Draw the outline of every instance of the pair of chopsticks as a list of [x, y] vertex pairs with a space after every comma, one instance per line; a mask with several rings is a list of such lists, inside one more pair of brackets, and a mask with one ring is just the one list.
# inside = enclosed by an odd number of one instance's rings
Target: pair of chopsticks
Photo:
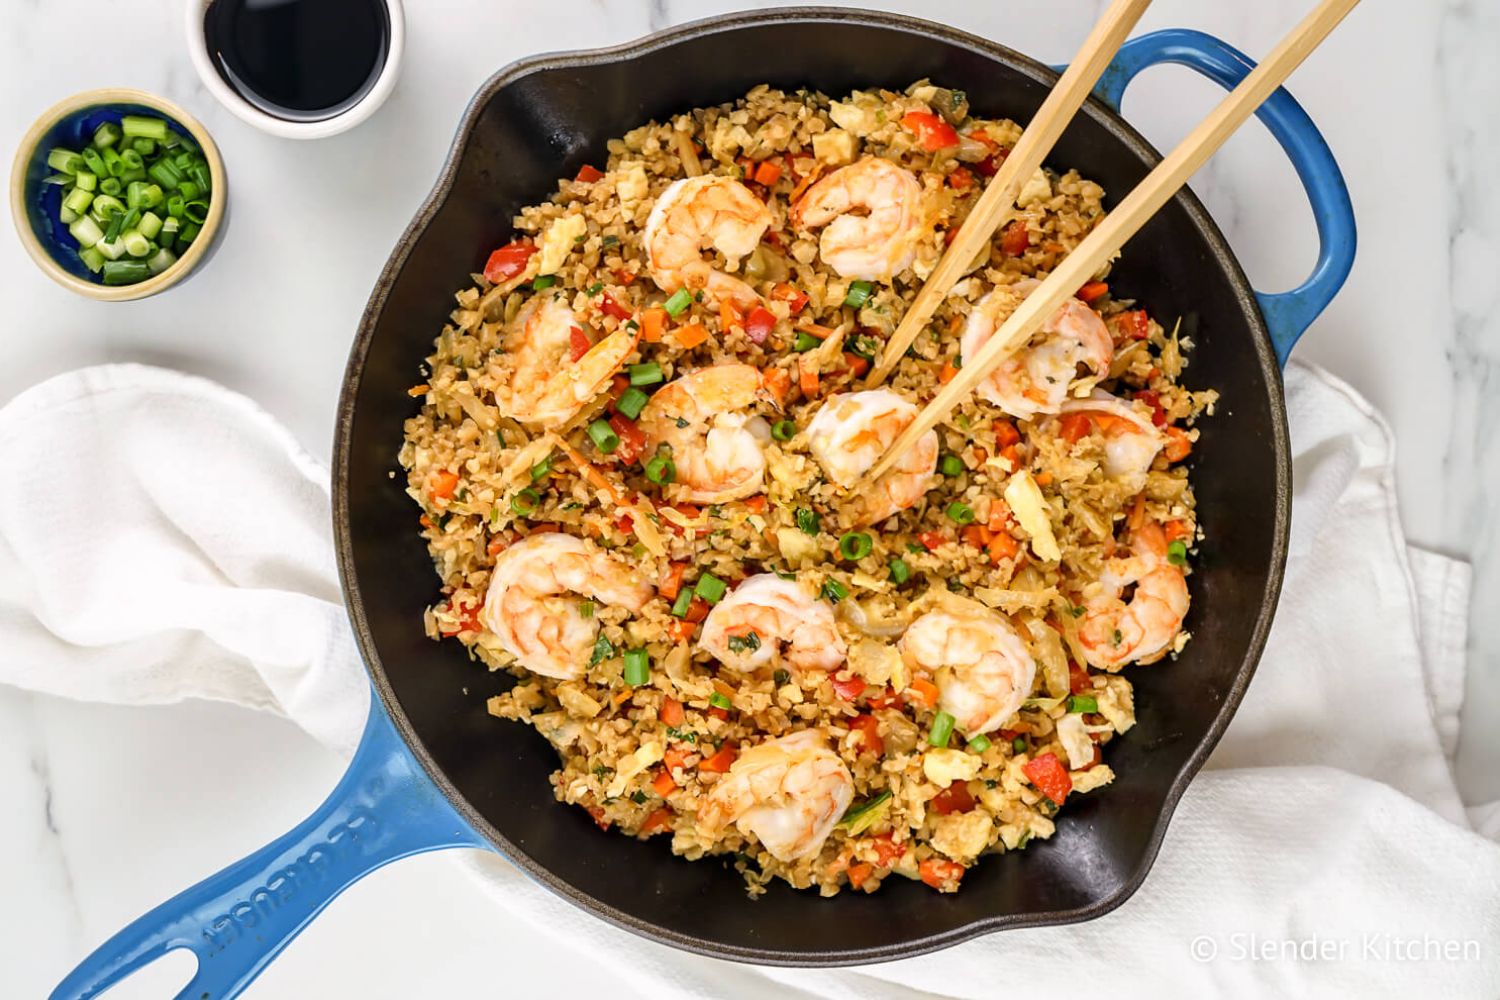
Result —
[[[865, 476], [870, 482], [886, 472], [922, 435], [942, 422], [1008, 355], [1021, 346], [1153, 216], [1291, 74], [1360, 0], [1322, 0], [1244, 80], [1031, 292], [975, 356], [966, 358], [960, 371], [934, 397]], [[875, 386], [887, 376], [996, 229], [1011, 217], [1020, 188], [1035, 172], [1151, 0], [1114, 0], [1002, 165], [896, 329], [866, 383]]]

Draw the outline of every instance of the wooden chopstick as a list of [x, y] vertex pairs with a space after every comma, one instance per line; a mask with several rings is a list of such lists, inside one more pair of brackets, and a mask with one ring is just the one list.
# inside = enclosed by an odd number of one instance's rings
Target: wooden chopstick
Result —
[[1014, 350], [1028, 341], [1038, 328], [1177, 192], [1240, 125], [1252, 114], [1360, 1], [1356, 0], [1324, 0], [1288, 34], [1264, 60], [1114, 209], [1023, 302], [976, 355], [967, 359], [957, 375], [940, 390], [865, 477], [868, 483], [883, 474], [927, 431], [933, 428]]
[[1007, 156], [901, 320], [865, 381], [867, 389], [883, 382], [994, 232], [1011, 218], [1020, 189], [1030, 180], [1152, 0], [1114, 0], [1092, 29], [1076, 55]]

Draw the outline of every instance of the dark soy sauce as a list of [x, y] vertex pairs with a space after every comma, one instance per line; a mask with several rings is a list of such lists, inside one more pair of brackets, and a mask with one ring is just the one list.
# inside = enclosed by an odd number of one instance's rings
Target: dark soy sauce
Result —
[[205, 12], [205, 39], [219, 73], [240, 96], [269, 115], [291, 121], [317, 121], [334, 117], [358, 103], [371, 89], [383, 70], [390, 42], [389, 16], [384, 0], [213, 0]]

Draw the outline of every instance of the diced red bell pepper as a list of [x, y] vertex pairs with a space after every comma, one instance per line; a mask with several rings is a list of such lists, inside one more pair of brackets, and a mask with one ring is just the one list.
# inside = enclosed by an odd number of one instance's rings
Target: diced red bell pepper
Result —
[[1149, 316], [1145, 310], [1138, 309], [1122, 312], [1112, 318], [1112, 323], [1121, 339], [1147, 340], [1150, 332], [1150, 321]]
[[832, 685], [839, 698], [848, 701], [855, 701], [863, 692], [867, 684], [862, 677], [852, 676], [846, 678], [842, 678], [835, 676], [832, 680]]
[[928, 112], [912, 111], [902, 116], [901, 125], [915, 134], [922, 148], [927, 151], [935, 151], [959, 145], [960, 140], [956, 130], [939, 116]]
[[975, 801], [965, 781], [955, 781], [928, 802], [932, 810], [941, 816], [956, 812], [967, 812], [974, 807]]
[[1053, 753], [1044, 753], [1027, 762], [1023, 767], [1023, 771], [1032, 784], [1044, 795], [1057, 805], [1062, 805], [1072, 788], [1072, 782], [1066, 769]]
[[607, 315], [622, 321], [630, 319], [632, 315], [630, 311], [616, 302], [609, 294], [604, 293], [600, 306], [601, 311]]
[[962, 167], [955, 167], [949, 174], [947, 179], [949, 184], [957, 191], [962, 192], [969, 190], [974, 185], [974, 175], [968, 170]]
[[1081, 694], [1093, 690], [1093, 686], [1087, 670], [1076, 663], [1069, 660], [1069, 686], [1071, 694]]
[[867, 704], [873, 709], [878, 710], [890, 708], [902, 708], [905, 700], [894, 689], [887, 687], [877, 694], [867, 697]]
[[799, 313], [806, 305], [810, 297], [804, 292], [789, 283], [781, 282], [774, 286], [771, 293], [773, 299], [786, 302], [792, 315]]
[[689, 623], [695, 624], [701, 622], [707, 617], [709, 606], [703, 598], [694, 595], [690, 603], [683, 620]]
[[1074, 412], [1063, 415], [1059, 420], [1059, 427], [1061, 435], [1069, 444], [1075, 444], [1091, 431], [1091, 422], [1089, 417], [1086, 413]]
[[1030, 245], [1027, 227], [1024, 221], [1019, 219], [1011, 221], [1002, 231], [1001, 244], [1002, 251], [1010, 256], [1018, 256], [1026, 251]]
[[1081, 286], [1075, 294], [1077, 298], [1086, 303], [1092, 303], [1105, 295], [1109, 289], [1108, 283], [1100, 281], [1090, 281]]
[[1142, 390], [1134, 393], [1134, 398], [1146, 403], [1152, 410], [1152, 421], [1155, 426], [1164, 428], [1167, 424], [1167, 414], [1160, 401], [1159, 394], [1152, 390]]
[[601, 178], [605, 175], [596, 168], [589, 164], [584, 164], [580, 168], [575, 177], [575, 182], [586, 183], [593, 183]]
[[929, 858], [919, 863], [919, 873], [922, 881], [930, 887], [945, 891], [956, 891], [958, 883], [965, 871], [965, 867], [949, 860], [938, 858]]
[[862, 752], [869, 752], [878, 757], [882, 755], [884, 748], [883, 739], [879, 732], [879, 722], [872, 714], [862, 714], [849, 721], [850, 729], [860, 735], [862, 743], [861, 748]]
[[664, 829], [668, 828], [673, 817], [673, 811], [668, 807], [660, 807], [647, 816], [640, 829], [639, 833], [649, 835]]
[[619, 438], [619, 444], [614, 454], [622, 462], [628, 465], [636, 462], [645, 451], [647, 444], [647, 438], [636, 422], [619, 413], [613, 413], [607, 422]]
[[575, 326], [570, 328], [570, 361], [577, 362], [591, 349], [593, 345], [586, 333], [579, 327]]
[[775, 315], [763, 307], [757, 306], [745, 317], [743, 325], [746, 334], [755, 344], [763, 344], [775, 327], [776, 319]]
[[925, 531], [918, 534], [918, 541], [929, 551], [934, 551], [941, 546], [946, 543], [947, 539], [940, 533], [935, 531]]
[[882, 867], [888, 867], [904, 855], [907, 845], [903, 843], [899, 844], [894, 841], [893, 834], [884, 834], [879, 836], [872, 837], [869, 842], [876, 855], [877, 863]]
[[533, 243], [521, 241], [515, 241], [492, 252], [483, 271], [485, 278], [492, 283], [501, 283], [523, 272], [530, 258], [538, 249]]

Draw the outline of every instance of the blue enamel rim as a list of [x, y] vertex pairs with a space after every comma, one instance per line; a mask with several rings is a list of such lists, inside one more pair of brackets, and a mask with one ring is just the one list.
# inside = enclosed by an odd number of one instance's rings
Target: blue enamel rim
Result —
[[[385, 864], [413, 854], [449, 847], [494, 848], [491, 840], [456, 809], [447, 791], [425, 770], [375, 690], [362, 741], [346, 774], [326, 801], [296, 828], [249, 856], [161, 904], [107, 940], [53, 991], [51, 1000], [86, 1000], [171, 950], [185, 948], [197, 955], [198, 970], [176, 1000], [227, 1000], [238, 995], [311, 920], [347, 887]], [[1293, 345], [1339, 289], [1352, 266], [1356, 230], [1346, 187], [1329, 148], [1303, 110], [1285, 90], [1278, 90], [1258, 113], [1287, 152], [1309, 193], [1321, 242], [1317, 266], [1309, 279], [1288, 293], [1257, 294], [1279, 361], [1284, 362]], [[1212, 36], [1189, 30], [1166, 30], [1127, 42], [1101, 79], [1095, 94], [1116, 111], [1127, 84], [1145, 68], [1165, 62], [1186, 65], [1231, 88], [1254, 66], [1243, 54]]]

